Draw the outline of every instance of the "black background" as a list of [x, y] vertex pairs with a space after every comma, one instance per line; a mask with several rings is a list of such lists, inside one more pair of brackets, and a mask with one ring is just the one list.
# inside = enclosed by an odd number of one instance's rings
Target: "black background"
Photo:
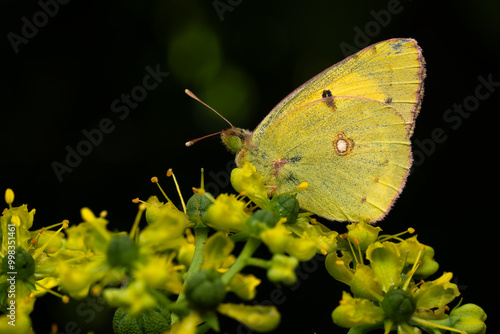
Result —
[[[495, 239], [498, 202], [497, 152], [496, 141], [500, 88], [496, 86], [490, 96], [470, 107], [471, 113], [458, 124], [443, 118], [455, 104], [472, 103], [482, 77], [499, 83], [499, 3], [494, 1], [313, 1], [218, 1], [228, 5], [231, 10], [217, 11], [212, 1], [71, 1], [51, 7], [52, 17], [38, 13], [43, 10], [39, 2], [11, 0], [0, 2], [1, 65], [0, 70], [2, 166], [0, 189], [12, 188], [16, 193], [15, 206], [25, 203], [36, 209], [35, 226], [41, 227], [68, 219], [75, 224], [80, 222], [80, 207], [88, 206], [97, 213], [107, 209], [111, 228], [129, 231], [137, 211], [130, 199], [161, 195], [149, 180], [156, 175], [172, 199], [177, 198], [172, 180], [164, 176], [168, 168], [173, 168], [185, 198], [191, 195], [191, 187], [199, 185], [201, 166], [207, 171], [206, 180], [217, 191], [232, 191], [227, 182], [227, 164], [233, 159], [216, 138], [207, 139], [189, 148], [183, 146], [187, 140], [228, 128], [226, 123], [183, 93], [187, 87], [238, 126], [253, 129], [279, 101], [303, 82], [347, 56], [340, 45], [363, 46], [394, 37], [410, 37], [418, 40], [427, 63], [424, 101], [413, 138], [416, 162], [403, 193], [386, 219], [379, 224], [386, 233], [396, 233], [410, 226], [416, 228], [420, 241], [435, 248], [441, 271], [453, 272], [465, 302], [477, 303], [492, 317], [497, 294], [495, 283]], [[338, 305], [344, 287], [332, 280], [320, 264], [300, 281], [300, 287], [292, 291], [286, 288], [278, 306], [283, 314], [282, 324], [276, 332], [331, 333], [348, 332], [331, 324], [330, 312]], [[46, 296], [35, 303], [34, 328], [37, 333], [49, 333], [51, 323], [58, 323], [60, 333], [109, 332], [111, 311], [93, 312], [102, 305], [75, 301], [66, 306], [52, 296]], [[82, 131], [96, 129], [106, 117], [114, 127], [73, 169], [59, 180], [52, 166], [54, 162], [65, 163], [68, 146], [74, 149], [86, 139]], [[148, 66], [170, 74], [127, 114], [113, 112], [112, 103], [142, 84]], [[21, 37], [26, 20], [40, 24], [36, 32], [15, 47], [12, 42], [13, 33]], [[223, 321], [222, 333], [247, 333], [231, 321]], [[260, 302], [270, 300], [275, 288], [266, 284], [257, 297]], [[324, 222], [335, 230], [343, 231], [342, 223]], [[495, 324], [490, 320], [488, 332], [495, 333]], [[368, 33], [362, 41], [359, 31]], [[440, 131], [440, 139], [431, 139]], [[263, 279], [266, 273], [256, 271]]]

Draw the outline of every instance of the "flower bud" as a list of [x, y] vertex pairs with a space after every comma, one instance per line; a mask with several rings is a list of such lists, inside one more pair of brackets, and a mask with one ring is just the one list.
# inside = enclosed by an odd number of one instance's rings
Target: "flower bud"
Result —
[[484, 322], [487, 318], [486, 314], [482, 308], [474, 304], [466, 304], [454, 309], [450, 313], [450, 317], [459, 317], [459, 319], [455, 324], [454, 322], [453, 328], [466, 332], [469, 334], [481, 334], [486, 332], [486, 326]]
[[33, 275], [35, 271], [35, 262], [32, 256], [22, 247], [17, 247], [14, 252], [9, 251], [7, 255], [3, 258], [2, 263], [2, 271], [4, 274], [8, 272], [16, 272], [16, 279], [26, 279]]
[[193, 194], [187, 203], [187, 214], [190, 221], [194, 223], [198, 223], [198, 216], [203, 223], [205, 220], [206, 213], [208, 209], [213, 203], [207, 196], [198, 194]]
[[386, 317], [392, 320], [397, 323], [407, 322], [414, 312], [416, 308], [416, 304], [415, 300], [412, 295], [408, 292], [401, 289], [391, 289], [385, 294], [384, 298], [381, 303], [382, 308]]
[[170, 313], [158, 306], [156, 306], [153, 310], [147, 311], [137, 317], [130, 316], [123, 308], [118, 308], [115, 313], [113, 319], [113, 330], [115, 334], [138, 333], [162, 333], [169, 330], [171, 325]]
[[131, 240], [129, 236], [125, 234], [117, 234], [112, 237], [108, 247], [107, 254], [107, 259], [109, 264], [113, 267], [131, 267], [138, 258], [138, 248], [135, 242]]
[[226, 294], [225, 287], [218, 272], [212, 269], [204, 270], [197, 273], [188, 279], [185, 289], [185, 295], [190, 304], [194, 308], [203, 311], [214, 310], [224, 299]]

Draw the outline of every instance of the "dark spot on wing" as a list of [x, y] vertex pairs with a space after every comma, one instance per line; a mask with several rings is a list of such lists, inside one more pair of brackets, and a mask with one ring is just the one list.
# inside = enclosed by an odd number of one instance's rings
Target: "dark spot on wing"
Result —
[[288, 161], [294, 163], [299, 162], [303, 159], [302, 158], [301, 156], [297, 156], [293, 157], [289, 159], [288, 160]]
[[402, 49], [404, 41], [400, 41], [392, 45], [393, 50], [395, 50], [395, 54], [398, 54], [402, 52]]
[[290, 173], [285, 177], [287, 181], [289, 181], [293, 183], [298, 183], [299, 180], [298, 179], [293, 173]]
[[333, 110], [331, 111], [336, 111], [336, 108], [335, 101], [330, 90], [323, 90], [322, 94], [322, 98], [323, 98], [327, 106]]
[[384, 102], [387, 104], [392, 104], [393, 100], [391, 96], [388, 96], [385, 100]]

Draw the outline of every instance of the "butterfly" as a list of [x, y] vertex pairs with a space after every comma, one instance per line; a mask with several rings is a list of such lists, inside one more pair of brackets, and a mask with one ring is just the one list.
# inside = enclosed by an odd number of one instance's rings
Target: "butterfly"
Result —
[[330, 220], [354, 222], [376, 222], [384, 218], [403, 189], [412, 163], [411, 145], [410, 140], [421, 105], [424, 90], [425, 62], [420, 48], [415, 40], [398, 38], [376, 43], [361, 50], [320, 73], [299, 87], [279, 103], [264, 119], [253, 132], [234, 127], [221, 132], [222, 141], [236, 154], [236, 164], [240, 167], [250, 162], [263, 177], [265, 185], [271, 187], [273, 196], [290, 192], [306, 181], [309, 187], [296, 193], [301, 208]]

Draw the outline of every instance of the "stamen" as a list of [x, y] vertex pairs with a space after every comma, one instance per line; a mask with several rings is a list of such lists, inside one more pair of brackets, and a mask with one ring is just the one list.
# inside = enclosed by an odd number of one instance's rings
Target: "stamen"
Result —
[[[65, 229], [68, 227], [69, 223], [69, 221], [68, 220], [64, 220], [60, 223], [59, 223], [61, 226], [44, 244], [33, 253], [33, 259], [37, 260], [45, 249], [49, 244], [56, 236], [58, 234], [63, 230], [61, 229]], [[13, 215], [12, 219], [14, 217]]]
[[46, 292], [51, 294], [57, 297], [62, 299], [63, 303], [69, 303], [70, 299], [67, 295], [63, 295], [46, 287], [39, 283], [40, 282], [34, 281], [35, 285], [46, 291]]
[[364, 264], [363, 257], [361, 250], [362, 249], [358, 246], [360, 245], [359, 240], [356, 236], [353, 241], [354, 241], [354, 244], [358, 247], [356, 247], [358, 251], [359, 261], [362, 266]]
[[159, 189], [165, 198], [166, 198], [167, 202], [172, 202], [163, 190], [161, 186], [158, 182], [158, 178], [156, 177], [152, 177], [151, 180], [152, 183], [156, 183]]
[[147, 208], [147, 204], [143, 203], [140, 203], [138, 207], [138, 211], [135, 218], [133, 225], [130, 232], [130, 237], [133, 241], [137, 236], [138, 239], [139, 231], [139, 224], [143, 213]]
[[407, 274], [407, 278], [402, 288], [405, 292], [407, 290], [411, 280], [418, 267], [422, 265], [421, 257], [423, 254], [424, 249], [425, 251], [425, 245], [422, 244], [420, 247], [419, 254], [418, 252], [417, 257], [411, 269]]
[[172, 169], [169, 169], [167, 172], [167, 177], [168, 177], [172, 176], [177, 190], [180, 198], [184, 213], [188, 212], [187, 211], [185, 203], [181, 193], [179, 185], [173, 172]]
[[415, 229], [410, 227], [405, 231], [392, 235], [380, 235], [377, 240], [381, 242], [393, 239], [400, 241], [403, 241], [403, 239], [398, 237], [407, 233], [413, 234], [414, 232], [415, 234]]

